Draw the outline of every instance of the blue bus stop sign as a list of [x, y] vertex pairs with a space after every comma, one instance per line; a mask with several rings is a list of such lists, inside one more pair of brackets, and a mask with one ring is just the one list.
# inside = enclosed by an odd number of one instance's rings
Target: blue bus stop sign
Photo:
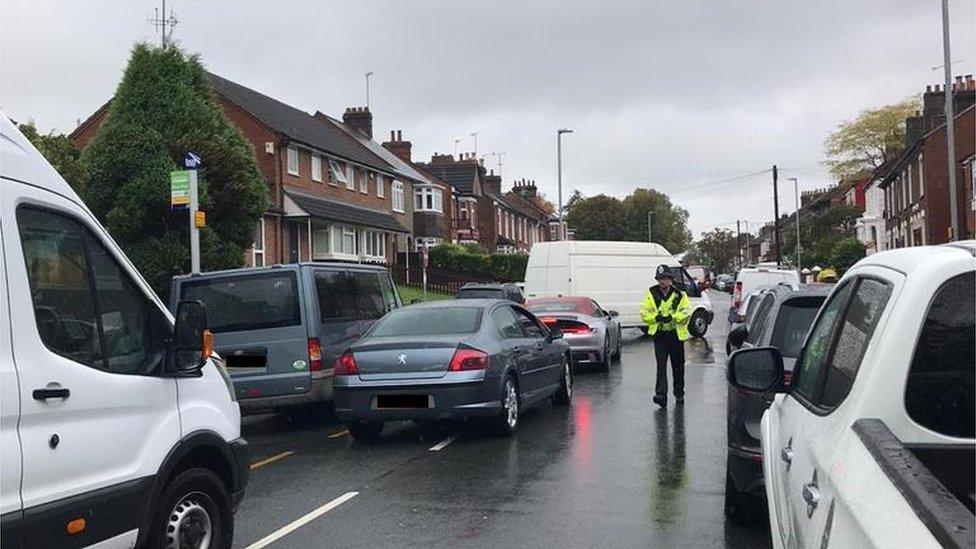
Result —
[[184, 161], [185, 167], [188, 169], [197, 169], [201, 164], [201, 159], [198, 155], [191, 151], [188, 151], [185, 156]]

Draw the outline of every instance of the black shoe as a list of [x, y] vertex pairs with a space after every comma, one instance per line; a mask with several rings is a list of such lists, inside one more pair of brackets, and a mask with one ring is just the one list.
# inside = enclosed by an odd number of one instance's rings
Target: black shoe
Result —
[[652, 399], [653, 402], [659, 406], [663, 408], [667, 408], [667, 397], [665, 396], [655, 395]]

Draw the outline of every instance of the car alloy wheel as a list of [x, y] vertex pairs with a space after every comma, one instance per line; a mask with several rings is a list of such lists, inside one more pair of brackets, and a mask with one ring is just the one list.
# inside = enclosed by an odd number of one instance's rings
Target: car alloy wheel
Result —
[[506, 381], [505, 392], [506, 390], [504, 405], [506, 417], [505, 418], [509, 430], [514, 430], [517, 425], [519, 417], [519, 407], [518, 396], [515, 384], [511, 379]]
[[208, 496], [200, 492], [193, 492], [183, 497], [176, 505], [171, 512], [166, 527], [167, 549], [209, 549], [213, 540], [213, 524], [206, 504], [209, 500]]
[[573, 386], [572, 376], [570, 370], [570, 366], [567, 361], [564, 366], [563, 378], [564, 380], [565, 392], [567, 399], [571, 399], [572, 396]]
[[571, 362], [569, 358], [564, 355], [563, 362], [563, 372], [560, 380], [560, 384], [559, 388], [552, 398], [554, 406], [567, 406], [571, 404], [573, 389], [573, 378], [571, 368]]

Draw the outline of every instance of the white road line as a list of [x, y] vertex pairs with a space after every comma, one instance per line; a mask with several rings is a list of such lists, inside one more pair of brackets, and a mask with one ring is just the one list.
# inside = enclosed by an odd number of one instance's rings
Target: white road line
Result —
[[440, 451], [454, 441], [455, 437], [452, 436], [445, 439], [440, 442], [429, 449], [429, 451]]
[[272, 544], [293, 531], [334, 509], [349, 500], [358, 495], [359, 492], [353, 491], [344, 494], [272, 533], [258, 541], [246, 547], [246, 549], [260, 549]]

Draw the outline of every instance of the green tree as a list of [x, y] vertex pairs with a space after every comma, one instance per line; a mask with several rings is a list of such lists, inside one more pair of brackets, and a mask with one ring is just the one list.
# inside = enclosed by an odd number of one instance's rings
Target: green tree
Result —
[[574, 196], [571, 200], [571, 205], [565, 215], [565, 221], [568, 226], [575, 230], [575, 235], [578, 240], [608, 240], [612, 241], [627, 240], [624, 223], [620, 222], [624, 219], [624, 205], [619, 199], [601, 194], [593, 197]]
[[865, 250], [864, 245], [853, 236], [848, 236], [837, 241], [832, 248], [830, 265], [838, 270], [838, 274], [842, 274], [852, 266], [859, 260], [865, 256]]
[[[848, 237], [854, 237], [856, 221], [861, 214], [859, 207], [848, 205], [831, 206], [818, 214], [805, 210], [801, 210], [801, 227], [800, 234], [802, 267], [811, 268], [816, 265], [825, 267], [833, 262], [833, 250], [836, 243]], [[784, 258], [795, 264], [795, 245], [796, 241], [795, 218], [791, 216], [781, 224], [781, 238]]]
[[17, 125], [19, 129], [76, 192], [82, 194], [84, 186], [85, 171], [80, 159], [80, 152], [74, 145], [70, 138], [63, 134], [55, 134], [53, 130], [47, 134], [40, 134], [32, 122]]
[[700, 252], [703, 262], [715, 272], [727, 272], [731, 270], [738, 255], [738, 247], [735, 232], [725, 229], [716, 228], [711, 231], [703, 234], [695, 246]]
[[899, 103], [862, 111], [855, 119], [842, 122], [824, 141], [825, 163], [836, 178], [841, 181], [857, 178], [861, 173], [874, 171], [886, 162], [894, 160], [904, 147], [905, 133], [905, 119], [920, 108], [920, 100], [916, 97]]
[[650, 212], [651, 236], [652, 240], [662, 245], [672, 254], [684, 252], [693, 242], [691, 233], [687, 226], [689, 214], [686, 210], [672, 204], [667, 195], [653, 189], [638, 188], [623, 200], [625, 219], [625, 240], [648, 241], [648, 216]]
[[207, 211], [207, 227], [201, 230], [201, 261], [204, 271], [242, 266], [245, 252], [252, 242], [255, 224], [266, 208], [267, 189], [258, 170], [253, 149], [226, 117], [214, 99], [207, 73], [196, 56], [188, 57], [174, 45], [161, 48], [136, 44], [105, 121], [80, 158], [88, 169], [83, 198], [158, 293], [166, 296], [170, 277], [189, 270], [187, 211], [169, 211], [169, 172], [180, 168], [185, 153], [191, 150], [199, 154], [204, 162], [199, 174], [201, 209]]

